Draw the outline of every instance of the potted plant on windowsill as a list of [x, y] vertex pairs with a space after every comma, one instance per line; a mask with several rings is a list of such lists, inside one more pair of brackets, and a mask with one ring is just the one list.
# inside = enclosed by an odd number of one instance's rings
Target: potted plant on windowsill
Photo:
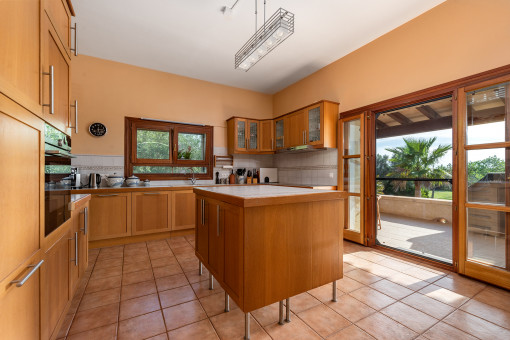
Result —
[[189, 146], [185, 149], [181, 149], [183, 150], [178, 151], [178, 159], [187, 159], [187, 160], [191, 159], [192, 149], [192, 148], [193, 147]]

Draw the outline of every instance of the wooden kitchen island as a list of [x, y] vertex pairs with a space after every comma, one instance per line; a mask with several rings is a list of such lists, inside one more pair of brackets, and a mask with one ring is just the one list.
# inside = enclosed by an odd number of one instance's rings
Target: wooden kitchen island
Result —
[[339, 191], [314, 190], [310, 189], [275, 186], [224, 186], [195, 188], [196, 202], [195, 252], [201, 262], [199, 271], [201, 275], [202, 264], [210, 271], [210, 289], [213, 284], [213, 275], [225, 291], [225, 310], [229, 309], [229, 297], [233, 299], [246, 316], [246, 339], [249, 339], [249, 328], [250, 312], [276, 302], [280, 302], [280, 323], [283, 324], [283, 300], [287, 299], [286, 322], [290, 321], [290, 298], [314, 288], [333, 282], [332, 300], [336, 300], [336, 280], [341, 279], [343, 274], [342, 240], [344, 203], [344, 193]]

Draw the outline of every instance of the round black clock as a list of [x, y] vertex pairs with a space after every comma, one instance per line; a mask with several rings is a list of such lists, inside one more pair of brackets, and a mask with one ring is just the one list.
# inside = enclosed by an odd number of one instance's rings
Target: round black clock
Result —
[[89, 131], [93, 136], [100, 137], [105, 135], [107, 131], [107, 129], [105, 125], [101, 123], [95, 122], [97, 123], [92, 123], [89, 127]]

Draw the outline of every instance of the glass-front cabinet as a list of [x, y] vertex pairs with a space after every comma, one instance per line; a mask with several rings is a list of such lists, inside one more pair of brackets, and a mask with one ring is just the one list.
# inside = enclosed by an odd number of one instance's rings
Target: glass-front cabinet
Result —
[[322, 104], [317, 104], [306, 109], [306, 124], [307, 144], [313, 145], [318, 144], [323, 144], [323, 139], [321, 131], [323, 124], [323, 120], [324, 114], [322, 109]]
[[285, 140], [285, 136], [286, 118], [282, 118], [275, 121], [275, 131], [276, 149], [281, 149], [286, 147]]
[[259, 140], [259, 122], [257, 121], [253, 121], [249, 120], [248, 123], [248, 136], [247, 149], [250, 150], [258, 150]]

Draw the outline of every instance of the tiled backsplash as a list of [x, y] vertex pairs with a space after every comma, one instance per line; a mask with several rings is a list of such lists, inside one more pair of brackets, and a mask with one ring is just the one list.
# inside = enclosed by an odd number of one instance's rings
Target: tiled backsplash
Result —
[[[310, 152], [300, 153], [268, 155], [247, 155], [239, 154], [234, 156], [234, 168], [242, 168], [251, 169], [265, 167], [278, 167], [278, 172], [279, 182], [301, 184], [332, 185], [337, 185], [337, 149], [329, 149]], [[72, 159], [72, 166], [77, 167], [81, 177], [82, 184], [87, 184], [89, 173], [97, 173], [107, 176], [114, 173], [124, 176], [124, 156], [84, 155], [76, 155], [77, 157]], [[179, 180], [173, 180], [171, 181], [152, 181], [152, 185], [174, 185], [189, 184], [189, 181]], [[220, 172], [220, 178], [229, 177], [230, 169], [214, 168], [213, 172]], [[214, 147], [214, 155], [227, 155], [227, 148], [218, 148]], [[215, 180], [200, 180], [199, 183], [208, 184], [213, 184]]]

